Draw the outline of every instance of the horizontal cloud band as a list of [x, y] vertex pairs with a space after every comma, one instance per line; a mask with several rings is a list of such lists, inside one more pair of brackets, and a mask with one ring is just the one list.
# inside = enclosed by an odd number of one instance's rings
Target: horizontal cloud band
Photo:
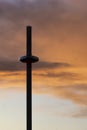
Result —
[[[18, 71], [16, 70], [20, 71], [21, 70], [25, 70], [26, 69], [25, 66], [26, 68], [25, 64], [24, 64], [19, 61], [20, 62], [14, 61], [0, 61], [0, 71]], [[51, 62], [41, 61], [35, 64], [33, 64], [33, 70], [38, 70], [43, 69], [41, 70], [48, 69], [58, 68], [65, 67], [70, 67], [71, 65], [67, 63], [63, 63], [59, 62], [60, 63], [56, 62]]]

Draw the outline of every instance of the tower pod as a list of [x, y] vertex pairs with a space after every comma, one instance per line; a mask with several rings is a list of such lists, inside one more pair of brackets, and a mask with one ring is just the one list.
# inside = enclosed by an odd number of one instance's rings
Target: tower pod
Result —
[[39, 58], [35, 56], [22, 56], [20, 59], [21, 62], [26, 63], [34, 63], [39, 61]]

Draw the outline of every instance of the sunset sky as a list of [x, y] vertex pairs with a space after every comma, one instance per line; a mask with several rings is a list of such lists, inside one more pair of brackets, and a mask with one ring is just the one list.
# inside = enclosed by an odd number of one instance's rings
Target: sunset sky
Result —
[[38, 63], [33, 64], [32, 89], [32, 130], [87, 130], [87, 56], [87, 1], [85, 0], [0, 0], [0, 98], [0, 130], [26, 130], [26, 79], [25, 64], [20, 63], [19, 60], [20, 56], [26, 55], [26, 26], [31, 25], [33, 30], [32, 35], [32, 51], [33, 55], [37, 55], [40, 60]]

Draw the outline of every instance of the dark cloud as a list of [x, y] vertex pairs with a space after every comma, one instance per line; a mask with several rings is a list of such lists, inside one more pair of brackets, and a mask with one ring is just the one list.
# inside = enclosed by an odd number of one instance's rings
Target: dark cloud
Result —
[[[0, 61], [0, 71], [16, 71], [25, 70], [26, 68], [26, 64], [24, 64], [19, 61]], [[70, 67], [70, 64], [67, 63], [63, 63], [51, 62], [40, 61], [36, 64], [33, 64], [33, 70], [42, 70], [47, 69], [50, 70], [48, 69], [61, 68]]]
[[[12, 2], [9, 0], [7, 2], [5, 1], [0, 1], [0, 57], [16, 60], [21, 55], [25, 53], [25, 29], [26, 25], [32, 25], [33, 27], [33, 37], [34, 35], [33, 44], [33, 52], [34, 52], [39, 55], [43, 58], [45, 58], [45, 55], [50, 58], [50, 52], [52, 53], [53, 50], [52, 59], [56, 57], [53, 56], [57, 56], [57, 52], [59, 49], [57, 48], [61, 48], [60, 49], [62, 53], [63, 48], [60, 47], [60, 44], [66, 48], [67, 44], [77, 44], [74, 42], [80, 38], [81, 44], [83, 41], [83, 46], [86, 42], [86, 23], [87, 25], [86, 10], [84, 13], [80, 13], [74, 8], [70, 8], [71, 6], [72, 5], [62, 0], [46, 0], [44, 1], [40, 0], [36, 0], [33, 2], [26, 0], [17, 0]], [[82, 52], [82, 56], [86, 51], [86, 47], [82, 46], [84, 47], [84, 52]], [[77, 47], [76, 53], [79, 49]], [[72, 51], [71, 47], [67, 46], [71, 49]], [[61, 56], [59, 54], [58, 57]], [[79, 44], [80, 46], [80, 41]]]
[[25, 69], [25, 65], [19, 62], [7, 61], [2, 62], [4, 61], [0, 62], [0, 71], [17, 71], [24, 70]]
[[52, 78], [56, 78], [64, 80], [74, 80], [79, 79], [79, 78], [78, 74], [69, 72], [65, 72], [57, 73], [51, 72], [47, 72], [44, 74], [45, 73], [39, 74], [35, 74], [33, 75], [39, 76]]
[[58, 62], [60, 63], [56, 62], [49, 62], [41, 61], [36, 64], [33, 64], [34, 71], [36, 68], [36, 70], [40, 69], [38, 70], [43, 69], [47, 69], [60, 68], [70, 67], [71, 65], [67, 63]]

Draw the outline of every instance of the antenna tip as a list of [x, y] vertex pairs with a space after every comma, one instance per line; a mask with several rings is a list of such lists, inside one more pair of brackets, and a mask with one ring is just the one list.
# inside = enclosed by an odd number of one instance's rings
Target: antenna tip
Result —
[[29, 29], [33, 27], [29, 25], [25, 27], [27, 27], [27, 29]]

